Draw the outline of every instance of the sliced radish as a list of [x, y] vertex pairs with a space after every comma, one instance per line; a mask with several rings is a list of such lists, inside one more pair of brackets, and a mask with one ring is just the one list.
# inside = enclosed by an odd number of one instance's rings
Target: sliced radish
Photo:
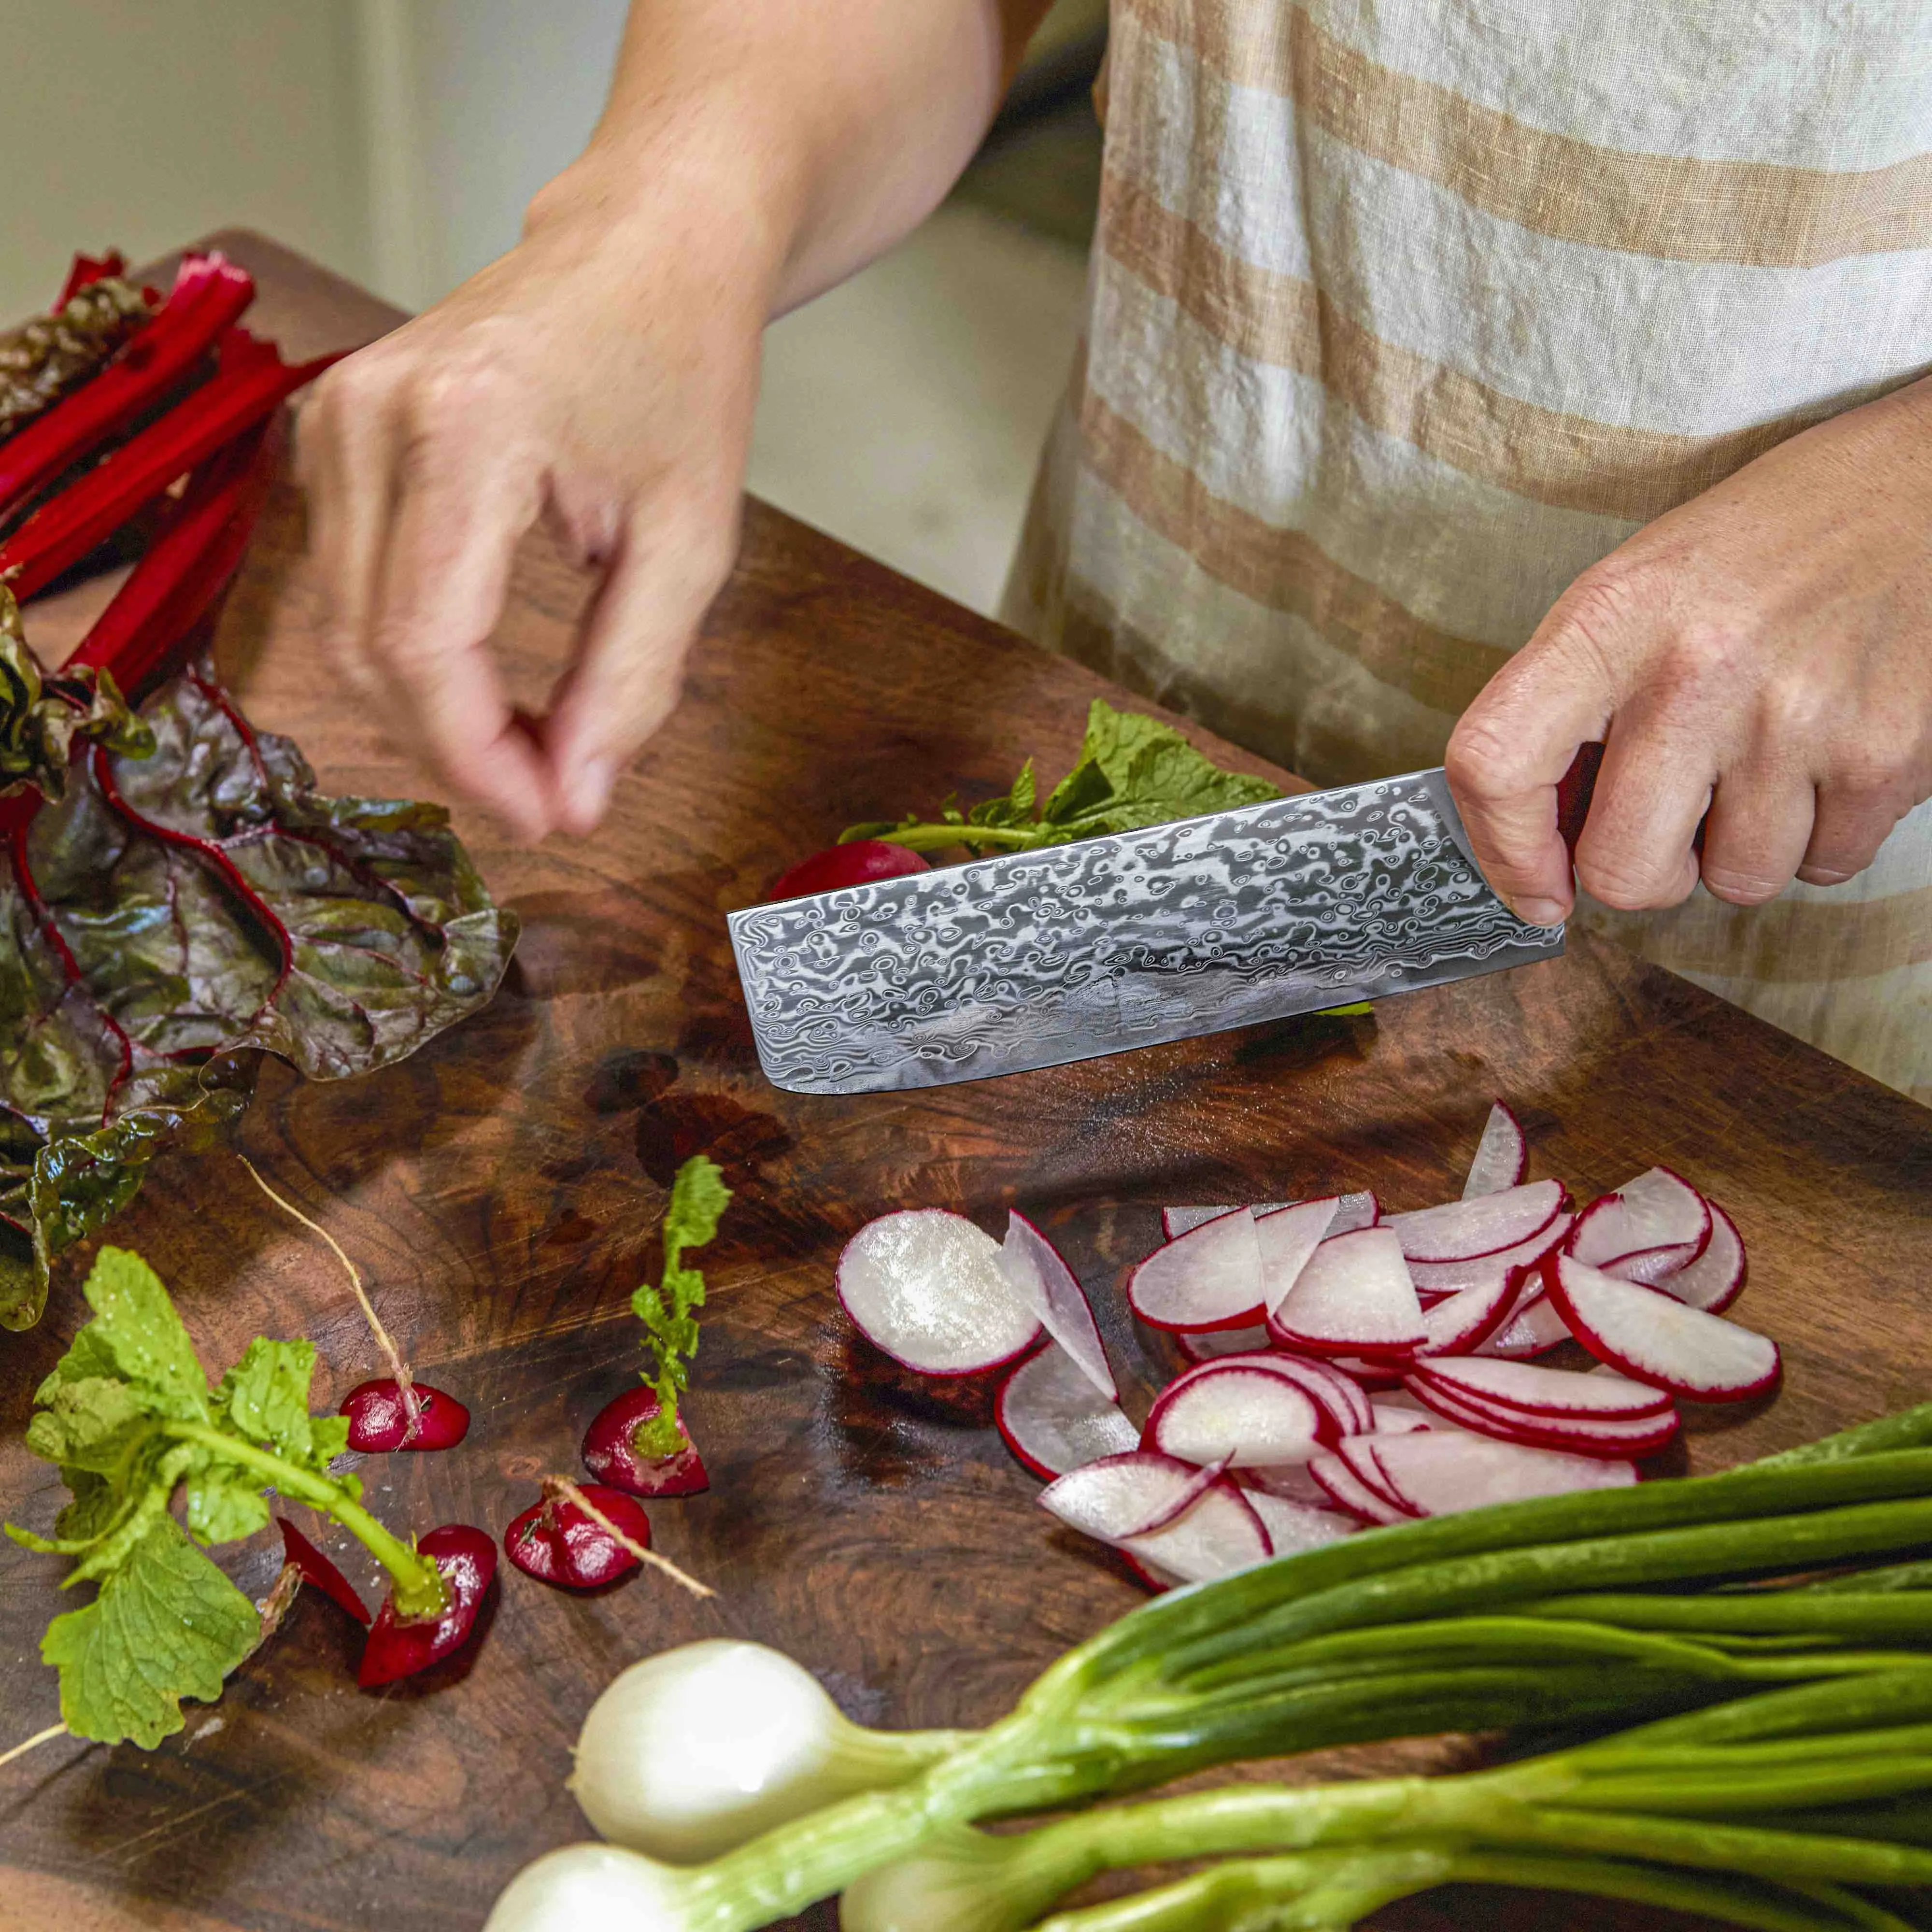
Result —
[[1562, 1182], [1550, 1180], [1508, 1188], [1504, 1191], [1387, 1217], [1381, 1224], [1399, 1235], [1402, 1253], [1412, 1259], [1441, 1262], [1463, 1260], [1516, 1246], [1539, 1234], [1563, 1209], [1564, 1196]]
[[1252, 1498], [1257, 1493], [1321, 1508], [1327, 1508], [1333, 1501], [1330, 1495], [1311, 1475], [1306, 1465], [1287, 1465], [1238, 1472], [1238, 1481]]
[[1380, 1502], [1400, 1514], [1413, 1514], [1390, 1484], [1378, 1459], [1375, 1439], [1366, 1436], [1348, 1438], [1334, 1450], [1358, 1480]]
[[1153, 1534], [1174, 1523], [1226, 1476], [1230, 1465], [1228, 1459], [1223, 1457], [1210, 1464], [1196, 1468], [1190, 1480], [1144, 1521], [1135, 1524], [1120, 1536], [1123, 1542]]
[[[1170, 1242], [1212, 1220], [1242, 1210], [1234, 1204], [1217, 1205], [1189, 1205], [1164, 1207], [1162, 1210], [1163, 1234]], [[1248, 1210], [1257, 1216], [1296, 1204], [1288, 1202], [1253, 1204]]]
[[1403, 1257], [1400, 1239], [1391, 1228], [1377, 1226], [1328, 1238], [1318, 1246], [1284, 1301], [1270, 1318], [1270, 1334], [1288, 1346], [1328, 1354], [1409, 1354], [1426, 1339], [1420, 1305]]
[[1338, 1198], [1328, 1196], [1268, 1213], [1257, 1218], [1254, 1224], [1260, 1253], [1264, 1288], [1262, 1311], [1264, 1314], [1280, 1306], [1321, 1242], [1330, 1232], [1340, 1205]]
[[1442, 1425], [1442, 1418], [1404, 1390], [1376, 1397], [1371, 1406], [1374, 1420], [1373, 1433], [1391, 1435], [1408, 1433]]
[[1340, 1510], [1365, 1522], [1380, 1526], [1412, 1520], [1410, 1514], [1392, 1506], [1364, 1484], [1338, 1454], [1324, 1451], [1310, 1460], [1307, 1472]]
[[1465, 1200], [1500, 1192], [1522, 1184], [1527, 1165], [1526, 1138], [1518, 1119], [1508, 1106], [1498, 1100], [1492, 1105], [1462, 1192]]
[[1639, 1478], [1634, 1463], [1502, 1442], [1455, 1430], [1411, 1433], [1378, 1442], [1377, 1458], [1386, 1480], [1411, 1510], [1420, 1516], [1438, 1516], [1490, 1504], [1558, 1494], [1634, 1484]]
[[1567, 1248], [1580, 1262], [1600, 1268], [1618, 1260], [1647, 1256], [1649, 1270], [1634, 1278], [1652, 1282], [1696, 1258], [1710, 1239], [1712, 1218], [1708, 1204], [1699, 1192], [1670, 1168], [1652, 1168], [1586, 1208], [1569, 1237]]
[[1664, 1292], [1689, 1306], [1712, 1315], [1720, 1314], [1736, 1300], [1746, 1285], [1748, 1259], [1742, 1237], [1729, 1214], [1714, 1202], [1708, 1202], [1712, 1216], [1712, 1232], [1705, 1251], [1685, 1267], [1656, 1284]]
[[1000, 1264], [1000, 1246], [974, 1224], [949, 1210], [917, 1209], [889, 1214], [866, 1225], [847, 1243], [837, 1267], [837, 1294], [847, 1314], [868, 1340], [908, 1368], [937, 1376], [968, 1376], [1011, 1361], [1039, 1339], [1042, 1324], [1033, 1307], [1016, 1296]]
[[999, 1256], [999, 1267], [1014, 1293], [1030, 1309], [1042, 1325], [1108, 1400], [1117, 1400], [1118, 1390], [1084, 1292], [1057, 1250], [1026, 1216], [1016, 1211], [1010, 1214], [1006, 1237]]
[[1160, 1574], [1188, 1581], [1205, 1580], [1268, 1558], [1273, 1548], [1261, 1520], [1239, 1488], [1225, 1477], [1215, 1480], [1179, 1517], [1154, 1532], [1136, 1535], [1136, 1526], [1153, 1520], [1193, 1484], [1199, 1472], [1185, 1462], [1151, 1451], [1135, 1451], [1095, 1462], [1058, 1479], [1041, 1492], [1040, 1503], [1069, 1526], [1123, 1550]]
[[1142, 1321], [1162, 1330], [1203, 1331], [1250, 1326], [1262, 1320], [1266, 1301], [1263, 1254], [1254, 1215], [1245, 1208], [1213, 1218], [1154, 1251], [1134, 1269], [1126, 1289], [1130, 1306]]
[[1239, 1358], [1245, 1365], [1274, 1371], [1299, 1383], [1334, 1417], [1340, 1433], [1366, 1432], [1373, 1426], [1372, 1413], [1359, 1383], [1334, 1363], [1284, 1349], [1271, 1349]]
[[1092, 1462], [1135, 1448], [1139, 1433], [1116, 1405], [1100, 1395], [1082, 1369], [1057, 1344], [1051, 1343], [1012, 1370], [1000, 1388], [994, 1408], [995, 1426], [1016, 1457], [1032, 1472], [1050, 1480]]
[[1647, 1456], [1664, 1447], [1678, 1432], [1678, 1418], [1674, 1408], [1638, 1418], [1575, 1418], [1541, 1415], [1464, 1400], [1437, 1387], [1418, 1384], [1415, 1392], [1449, 1424], [1496, 1439], [1528, 1446], [1563, 1450], [1577, 1454], [1624, 1459]]
[[1604, 1270], [1616, 1278], [1643, 1286], [1658, 1287], [1684, 1269], [1696, 1255], [1695, 1244], [1685, 1243], [1643, 1250], [1600, 1264]]
[[1142, 1438], [1146, 1446], [1201, 1465], [1226, 1458], [1235, 1466], [1245, 1468], [1304, 1462], [1319, 1448], [1341, 1438], [1334, 1418], [1307, 1391], [1282, 1375], [1261, 1369], [1220, 1363], [1194, 1369], [1168, 1386], [1154, 1405]]
[[1329, 1358], [1365, 1393], [1398, 1390], [1413, 1355], [1392, 1356], [1383, 1358], [1340, 1355]]
[[1342, 1194], [1338, 1198], [1336, 1214], [1328, 1232], [1330, 1235], [1354, 1232], [1378, 1225], [1382, 1217], [1379, 1199], [1372, 1190]]
[[1178, 1333], [1175, 1340], [1182, 1354], [1195, 1364], [1237, 1354], [1266, 1352], [1270, 1339], [1264, 1325], [1218, 1330]]
[[1550, 1300], [1544, 1289], [1533, 1280], [1512, 1314], [1498, 1331], [1472, 1352], [1474, 1357], [1521, 1359], [1544, 1354], [1573, 1337], [1564, 1318]]
[[1558, 1254], [1546, 1270], [1550, 1299], [1577, 1337], [1591, 1352], [1630, 1377], [1697, 1401], [1718, 1402], [1744, 1400], [1773, 1386], [1780, 1371], [1780, 1354], [1775, 1342], [1724, 1318], [1691, 1308], [1658, 1291], [1622, 1282], [1568, 1255]]
[[1506, 1274], [1490, 1283], [1474, 1286], [1437, 1301], [1424, 1312], [1423, 1323], [1426, 1340], [1417, 1354], [1421, 1356], [1456, 1355], [1474, 1348], [1497, 1330], [1514, 1309], [1520, 1294], [1520, 1284], [1514, 1276]]
[[1670, 1396], [1654, 1388], [1615, 1375], [1582, 1374], [1506, 1361], [1453, 1359], [1418, 1367], [1410, 1383], [1424, 1382], [1446, 1388], [1464, 1400], [1499, 1404], [1538, 1415], [1630, 1418], [1654, 1415], [1670, 1407]]
[[1329, 1508], [1304, 1504], [1257, 1490], [1246, 1491], [1246, 1501], [1264, 1526], [1276, 1557], [1291, 1556], [1328, 1544], [1352, 1533], [1357, 1526], [1354, 1518]]
[[1532, 1266], [1563, 1241], [1574, 1224], [1575, 1216], [1564, 1210], [1526, 1240], [1493, 1253], [1453, 1262], [1409, 1261], [1410, 1272], [1420, 1293], [1440, 1294], [1456, 1293], [1521, 1271]]

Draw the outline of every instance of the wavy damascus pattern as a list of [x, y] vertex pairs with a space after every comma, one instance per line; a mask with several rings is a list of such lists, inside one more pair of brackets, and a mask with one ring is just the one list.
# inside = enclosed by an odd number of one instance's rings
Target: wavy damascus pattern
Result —
[[764, 1070], [775, 1084], [790, 1090], [840, 1094], [934, 1084], [1034, 1068], [1414, 988], [1560, 952], [1562, 931], [1523, 926], [1491, 892], [1470, 858], [1441, 772], [1437, 771], [1288, 799], [1033, 854], [1015, 854], [746, 910], [731, 916], [732, 938]]

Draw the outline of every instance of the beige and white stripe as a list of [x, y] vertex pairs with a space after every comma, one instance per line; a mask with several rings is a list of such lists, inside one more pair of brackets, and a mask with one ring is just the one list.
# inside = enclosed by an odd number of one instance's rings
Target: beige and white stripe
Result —
[[[1104, 184], [1087, 346], [1043, 466], [1007, 602], [1014, 622], [1323, 783], [1438, 762], [1454, 718], [1574, 577], [1641, 526], [1798, 430], [1925, 373], [1932, 355], [1932, 8], [1897, 0], [1114, 0]], [[1859, 881], [1744, 911], [1700, 896], [1675, 912], [1634, 919], [1586, 910], [1643, 951], [1922, 1099], [1932, 1100], [1932, 806], [1906, 820]]]

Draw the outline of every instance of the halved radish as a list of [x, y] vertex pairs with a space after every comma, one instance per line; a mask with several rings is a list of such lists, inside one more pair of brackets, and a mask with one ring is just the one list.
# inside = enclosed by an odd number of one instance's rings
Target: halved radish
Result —
[[1594, 1456], [1626, 1459], [1648, 1456], [1665, 1446], [1677, 1432], [1679, 1420], [1674, 1408], [1649, 1417], [1631, 1418], [1563, 1418], [1542, 1415], [1465, 1400], [1437, 1386], [1418, 1384], [1414, 1392], [1449, 1424], [1504, 1442]]
[[1512, 1314], [1495, 1334], [1470, 1352], [1476, 1358], [1522, 1359], [1544, 1354], [1573, 1338], [1566, 1322], [1550, 1300], [1538, 1276], [1532, 1276]]
[[1568, 1255], [1558, 1254], [1546, 1268], [1550, 1299], [1578, 1339], [1594, 1354], [1630, 1377], [1693, 1400], [1713, 1402], [1745, 1400], [1772, 1387], [1780, 1375], [1780, 1355], [1774, 1342], [1724, 1318], [1687, 1306], [1658, 1291], [1622, 1282]]
[[1040, 1494], [1041, 1504], [1070, 1526], [1120, 1548], [1161, 1572], [1189, 1581], [1204, 1580], [1266, 1559], [1274, 1552], [1267, 1532], [1242, 1491], [1224, 1476], [1205, 1489], [1182, 1515], [1155, 1532], [1135, 1535], [1136, 1526], [1152, 1520], [1193, 1484], [1198, 1472], [1188, 1464], [1154, 1452], [1136, 1450], [1089, 1464], [1050, 1484]]
[[1440, 1294], [1457, 1293], [1474, 1286], [1493, 1282], [1498, 1276], [1517, 1274], [1540, 1261], [1545, 1254], [1562, 1242], [1574, 1224], [1575, 1216], [1565, 1210], [1558, 1213], [1544, 1228], [1522, 1242], [1493, 1253], [1450, 1262], [1409, 1261], [1410, 1271], [1419, 1293]]
[[1200, 1363], [1234, 1354], [1266, 1352], [1270, 1340], [1264, 1325], [1217, 1330], [1177, 1333], [1175, 1340], [1181, 1353], [1192, 1363]]
[[1438, 1516], [1493, 1504], [1635, 1484], [1639, 1474], [1633, 1463], [1498, 1442], [1460, 1431], [1430, 1431], [1390, 1438], [1377, 1443], [1377, 1458], [1387, 1481], [1410, 1509], [1420, 1516]]
[[1437, 1301], [1424, 1312], [1423, 1321], [1426, 1340], [1417, 1352], [1419, 1356], [1456, 1355], [1474, 1348], [1497, 1330], [1515, 1307], [1520, 1291], [1520, 1282], [1507, 1274], [1489, 1283], [1476, 1285]]
[[1696, 1190], [1669, 1168], [1652, 1168], [1585, 1208], [1568, 1238], [1566, 1247], [1580, 1262], [1600, 1268], [1615, 1261], [1646, 1256], [1646, 1271], [1635, 1278], [1652, 1282], [1696, 1258], [1708, 1241], [1712, 1220], [1708, 1204]]
[[1246, 1500], [1260, 1519], [1269, 1537], [1275, 1557], [1290, 1556], [1327, 1544], [1354, 1532], [1357, 1526], [1354, 1519], [1331, 1509], [1304, 1504], [1257, 1490], [1246, 1491]]
[[1722, 1314], [1742, 1293], [1747, 1281], [1748, 1263], [1743, 1240], [1730, 1216], [1714, 1202], [1707, 1202], [1712, 1216], [1712, 1232], [1704, 1252], [1685, 1267], [1655, 1284], [1664, 1292], [1689, 1306], [1712, 1315]]
[[1464, 1200], [1499, 1192], [1522, 1184], [1527, 1165], [1526, 1139], [1519, 1121], [1509, 1108], [1499, 1100], [1493, 1102], [1462, 1193]]
[[1042, 1324], [1034, 1308], [1016, 1295], [1000, 1264], [1000, 1247], [991, 1237], [962, 1216], [942, 1209], [914, 1209], [888, 1214], [866, 1225], [848, 1243], [837, 1264], [836, 1294], [847, 1314], [868, 1340], [907, 1368], [936, 1376], [964, 1376], [1003, 1365], [1025, 1352], [1039, 1339]]
[[1266, 1299], [1263, 1253], [1252, 1213], [1243, 1208], [1213, 1218], [1153, 1252], [1133, 1270], [1126, 1289], [1130, 1304], [1142, 1321], [1162, 1330], [1202, 1331], [1250, 1326], [1262, 1319]]
[[1142, 1436], [1144, 1445], [1201, 1465], [1227, 1458], [1234, 1466], [1246, 1468], [1304, 1462], [1320, 1448], [1341, 1439], [1334, 1418], [1307, 1391], [1282, 1375], [1262, 1369], [1219, 1363], [1191, 1370], [1171, 1384], [1155, 1402]]
[[1615, 1374], [1583, 1374], [1501, 1360], [1448, 1360], [1419, 1366], [1409, 1378], [1411, 1383], [1425, 1382], [1444, 1387], [1466, 1400], [1500, 1404], [1535, 1414], [1565, 1417], [1627, 1418], [1653, 1416], [1670, 1407], [1670, 1396], [1654, 1388]]
[[1307, 1472], [1340, 1510], [1366, 1522], [1381, 1526], [1412, 1520], [1410, 1514], [1392, 1506], [1364, 1484], [1338, 1454], [1325, 1451], [1310, 1460]]
[[1562, 1182], [1550, 1180], [1509, 1188], [1504, 1191], [1386, 1217], [1380, 1225], [1397, 1234], [1404, 1256], [1416, 1260], [1444, 1262], [1466, 1259], [1520, 1245], [1544, 1229], [1563, 1208], [1564, 1196]]
[[1138, 1432], [1117, 1405], [1101, 1396], [1083, 1370], [1058, 1345], [1052, 1342], [1011, 1370], [999, 1390], [994, 1409], [996, 1426], [1012, 1454], [1027, 1468], [1049, 1480], [1107, 1456], [1132, 1450], [1138, 1444]]
[[1425, 1340], [1420, 1307], [1402, 1256], [1400, 1241], [1391, 1228], [1379, 1226], [1329, 1238], [1319, 1245], [1280, 1306], [1270, 1316], [1270, 1333], [1290, 1346], [1326, 1354], [1408, 1354]]
[[1016, 1211], [1010, 1214], [1006, 1239], [1000, 1253], [999, 1266], [1016, 1297], [1029, 1307], [1046, 1330], [1108, 1400], [1118, 1400], [1118, 1388], [1084, 1292], [1057, 1250], [1026, 1216]]
[[1256, 1218], [1254, 1225], [1261, 1257], [1264, 1291], [1262, 1309], [1263, 1314], [1280, 1307], [1319, 1244], [1329, 1232], [1340, 1204], [1336, 1197], [1326, 1197], [1273, 1210]]

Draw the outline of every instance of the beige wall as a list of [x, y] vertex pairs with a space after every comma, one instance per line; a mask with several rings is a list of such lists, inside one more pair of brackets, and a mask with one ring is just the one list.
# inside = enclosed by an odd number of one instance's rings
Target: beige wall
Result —
[[366, 276], [372, 268], [364, 123], [359, 93], [356, 0], [0, 0], [0, 46], [6, 50], [4, 106], [0, 116], [0, 316], [16, 316], [50, 301], [74, 250], [118, 244], [139, 260], [222, 224], [256, 226], [354, 275]]

